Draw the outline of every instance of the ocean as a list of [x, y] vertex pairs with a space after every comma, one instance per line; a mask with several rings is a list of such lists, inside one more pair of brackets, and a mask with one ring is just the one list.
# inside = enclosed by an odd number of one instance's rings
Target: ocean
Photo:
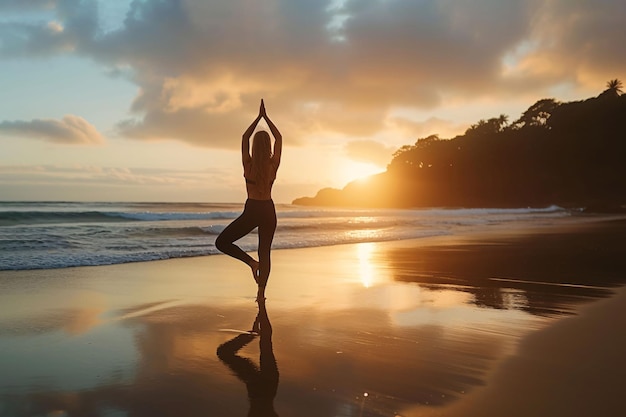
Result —
[[[216, 238], [226, 225], [241, 213], [244, 204], [200, 203], [114, 203], [44, 202], [0, 202], [0, 270], [45, 269], [103, 265], [186, 257], [207, 256], [219, 253], [214, 244]], [[272, 248], [277, 249], [298, 248], [364, 242], [397, 240], [456, 234], [490, 227], [520, 224], [537, 225], [551, 223], [556, 219], [571, 216], [573, 212], [559, 207], [506, 209], [417, 209], [413, 210], [320, 208], [303, 207], [286, 204], [277, 204], [278, 225]], [[256, 251], [257, 237], [254, 232], [237, 242], [246, 251]]]

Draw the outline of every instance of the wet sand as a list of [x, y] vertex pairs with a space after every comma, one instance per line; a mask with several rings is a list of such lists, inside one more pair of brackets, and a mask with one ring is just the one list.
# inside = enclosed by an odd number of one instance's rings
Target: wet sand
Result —
[[[537, 229], [498, 230], [465, 236], [275, 251], [266, 302], [260, 306], [255, 301], [255, 285], [246, 267], [224, 256], [57, 270], [0, 272], [0, 416], [201, 416], [213, 415], [346, 416], [385, 416], [620, 415], [619, 393], [626, 370], [623, 364], [626, 294], [618, 288], [626, 282], [626, 222], [603, 221]], [[258, 333], [246, 333], [255, 326]]]
[[487, 380], [485, 386], [450, 406], [436, 409], [418, 406], [405, 410], [401, 415], [410, 416], [438, 417], [543, 416], [561, 417], [572, 416], [616, 416], [624, 414], [624, 382], [626, 378], [626, 368], [624, 357], [626, 350], [626, 290], [622, 288], [615, 297], [584, 308], [578, 316], [561, 321], [522, 340], [517, 353], [501, 363]]

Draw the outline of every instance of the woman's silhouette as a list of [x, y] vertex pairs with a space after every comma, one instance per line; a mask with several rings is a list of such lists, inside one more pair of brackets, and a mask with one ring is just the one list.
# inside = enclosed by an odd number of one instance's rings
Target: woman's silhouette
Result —
[[[274, 124], [267, 115], [262, 99], [258, 115], [242, 136], [242, 159], [248, 199], [246, 200], [243, 213], [222, 231], [215, 243], [217, 248], [224, 253], [240, 260], [250, 266], [254, 278], [258, 286], [257, 299], [263, 299], [271, 268], [270, 252], [277, 221], [275, 207], [271, 197], [271, 190], [280, 163], [282, 148], [282, 136]], [[258, 262], [233, 243], [251, 231], [258, 226]], [[266, 121], [275, 140], [273, 153], [270, 136], [266, 131], [262, 130], [255, 133], [252, 146], [252, 154], [250, 154], [250, 137], [262, 117]]]

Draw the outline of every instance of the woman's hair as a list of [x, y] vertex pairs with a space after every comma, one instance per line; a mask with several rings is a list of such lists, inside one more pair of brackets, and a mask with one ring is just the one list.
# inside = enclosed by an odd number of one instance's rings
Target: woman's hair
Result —
[[272, 168], [271, 164], [272, 152], [270, 135], [265, 131], [262, 130], [255, 133], [252, 145], [251, 166], [250, 173], [252, 177], [256, 182], [258, 187], [262, 190], [265, 190], [270, 187], [273, 180], [272, 175]]

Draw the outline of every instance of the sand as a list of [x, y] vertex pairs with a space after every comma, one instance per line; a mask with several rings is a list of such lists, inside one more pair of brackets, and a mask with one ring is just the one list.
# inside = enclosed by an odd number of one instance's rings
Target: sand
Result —
[[[127, 416], [274, 415], [285, 416], [581, 416], [622, 414], [621, 396], [625, 374], [626, 292], [620, 288], [626, 281], [625, 222], [605, 221], [529, 230], [506, 230], [456, 237], [274, 251], [272, 273], [264, 305], [255, 303], [255, 286], [247, 268], [224, 255], [120, 265], [35, 271], [0, 272], [0, 416]], [[261, 326], [249, 333], [258, 317]]]
[[553, 417], [578, 416], [616, 416], [624, 414], [624, 405], [623, 401], [626, 377], [626, 362], [624, 356], [626, 349], [626, 290], [620, 289], [616, 296], [584, 308], [578, 316], [565, 319], [527, 337], [522, 341], [516, 354], [501, 363], [486, 382], [485, 386], [450, 406], [432, 410], [423, 406], [407, 409], [402, 414], [408, 416], [472, 417], [477, 416], [549, 416]]

